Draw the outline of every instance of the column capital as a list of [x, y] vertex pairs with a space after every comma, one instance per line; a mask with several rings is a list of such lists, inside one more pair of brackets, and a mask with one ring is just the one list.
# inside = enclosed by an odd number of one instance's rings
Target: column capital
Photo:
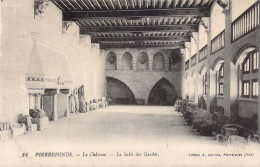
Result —
[[91, 44], [91, 37], [88, 35], [79, 35], [79, 44], [82, 45], [86, 46], [90, 44]]
[[62, 21], [62, 32], [63, 34], [67, 32], [70, 28], [72, 25], [72, 21]]
[[34, 17], [39, 20], [43, 18], [44, 14], [44, 11], [45, 13], [47, 7], [49, 6], [50, 2], [50, 0], [34, 0]]
[[180, 49], [180, 54], [181, 52], [182, 56], [185, 56], [185, 49]]
[[195, 43], [197, 44], [198, 42], [198, 32], [193, 32], [191, 35], [192, 39], [193, 38]]
[[94, 50], [95, 49], [99, 49], [100, 48], [100, 44], [98, 43], [91, 43], [91, 49]]
[[202, 18], [200, 22], [200, 26], [201, 24], [204, 28], [206, 33], [209, 33], [209, 22], [210, 18], [209, 17], [207, 18]]
[[28, 95], [43, 95], [44, 93], [44, 88], [27, 88]]
[[185, 50], [186, 48], [189, 52], [191, 48], [191, 42], [185, 42]]
[[225, 14], [229, 14], [230, 12], [230, 0], [217, 0], [216, 2], [219, 6], [223, 8], [223, 13]]

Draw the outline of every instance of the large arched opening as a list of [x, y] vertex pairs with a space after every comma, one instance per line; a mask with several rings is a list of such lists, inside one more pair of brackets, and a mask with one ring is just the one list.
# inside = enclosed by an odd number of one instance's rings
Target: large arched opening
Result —
[[107, 82], [107, 86], [106, 90], [107, 94], [107, 99], [109, 100], [110, 104], [136, 104], [135, 96], [134, 95], [130, 88], [123, 82], [115, 78], [110, 77], [106, 77]]
[[175, 103], [177, 96], [178, 98], [176, 91], [174, 87], [166, 78], [163, 78], [157, 82], [152, 89], [149, 95], [148, 100], [148, 104], [151, 105], [172, 105]]

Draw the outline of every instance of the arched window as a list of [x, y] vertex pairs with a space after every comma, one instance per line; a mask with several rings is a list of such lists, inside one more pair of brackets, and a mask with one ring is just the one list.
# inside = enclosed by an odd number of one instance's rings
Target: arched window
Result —
[[156, 53], [153, 58], [153, 70], [164, 70], [164, 66], [165, 60], [163, 55], [161, 54], [163, 53]]
[[121, 61], [122, 65], [121, 69], [124, 70], [132, 70], [132, 59], [133, 59], [131, 54], [127, 52], [123, 54]]
[[225, 62], [221, 63], [219, 68], [216, 72], [217, 90], [217, 94], [220, 95], [224, 95], [224, 63]]
[[148, 55], [144, 52], [143, 52], [139, 54], [137, 58], [137, 70], [148, 70], [149, 66], [149, 60]]
[[242, 97], [251, 98], [257, 98], [258, 96], [258, 79], [259, 61], [259, 52], [256, 51], [256, 50], [252, 50], [254, 51], [248, 52], [241, 65], [240, 66], [241, 74], [242, 72], [241, 79], [242, 83], [241, 88], [242, 88], [241, 93]]

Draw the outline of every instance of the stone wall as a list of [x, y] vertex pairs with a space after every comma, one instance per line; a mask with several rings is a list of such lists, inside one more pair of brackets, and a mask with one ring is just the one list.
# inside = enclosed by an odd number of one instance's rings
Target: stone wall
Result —
[[[182, 73], [183, 67], [181, 62], [183, 58], [179, 51], [175, 50], [146, 49], [113, 49], [111, 50], [105, 50], [105, 56], [110, 56], [112, 52], [117, 58], [117, 70], [111, 70], [111, 68], [106, 70], [106, 76], [109, 77], [114, 78], [119, 80], [128, 86], [133, 93], [136, 99], [144, 99], [146, 105], [148, 102], [148, 98], [150, 93], [152, 89], [158, 81], [164, 78], [170, 82], [176, 91], [175, 97], [182, 96]], [[131, 54], [132, 58], [132, 65], [133, 69], [131, 70], [127, 69], [127, 70], [120, 68], [125, 60], [122, 63], [122, 57], [127, 53]]]
[[[70, 73], [73, 83], [71, 89], [84, 84], [85, 88], [86, 100], [90, 100], [96, 98], [100, 98], [104, 96], [105, 66], [105, 57], [100, 55], [99, 46], [96, 44], [91, 44], [90, 36], [80, 36], [78, 26], [74, 23], [70, 23], [62, 22], [62, 12], [51, 1], [42, 15], [34, 15], [34, 0], [7, 0], [2, 1], [1, 10], [1, 23], [2, 21], [1, 38], [0, 77], [1, 78], [0, 87], [1, 96], [0, 103], [0, 112], [1, 114], [0, 121], [16, 122], [19, 114], [28, 114], [29, 104], [29, 99], [25, 79], [28, 72], [28, 67], [33, 50], [35, 42], [32, 38], [32, 33], [37, 35], [37, 43], [45, 47], [48, 53], [52, 52], [54, 54], [61, 52], [63, 56], [53, 62], [52, 58], [52, 54], [46, 54], [45, 57], [40, 57], [39, 61], [43, 64], [45, 72], [49, 70], [58, 75], [62, 75], [62, 73]], [[62, 71], [57, 72], [56, 68], [53, 68], [54, 65]], [[40, 67], [39, 64], [35, 63], [35, 67]], [[44, 74], [49, 75], [50, 72]]]
[[[208, 33], [207, 46], [208, 44], [207, 55], [207, 59], [199, 61], [199, 52], [197, 52], [197, 60], [195, 66], [189, 66], [189, 69], [185, 71], [185, 82], [187, 83], [185, 89], [185, 96], [188, 95], [198, 97], [198, 98], [193, 99], [196, 103], [199, 97], [204, 96], [208, 106], [207, 110], [212, 112], [216, 111], [217, 106], [223, 106], [225, 110], [225, 115], [230, 117], [233, 116], [239, 116], [245, 118], [252, 118], [253, 115], [256, 114], [260, 115], [259, 99], [259, 92], [258, 94], [258, 98], [245, 98], [241, 97], [241, 88], [239, 85], [239, 70], [238, 59], [243, 56], [243, 52], [249, 49], [255, 49], [259, 52], [260, 48], [260, 44], [259, 39], [260, 38], [259, 27], [248, 33], [233, 43], [231, 39], [232, 35], [232, 31], [231, 26], [232, 20], [235, 20], [233, 13], [237, 13], [239, 9], [243, 8], [243, 11], [239, 11], [240, 15], [242, 13], [256, 1], [248, 1], [246, 7], [240, 7], [239, 1], [231, 1], [235, 4], [232, 4], [229, 9], [225, 9], [218, 7], [215, 3], [210, 13], [214, 15], [213, 16], [211, 20], [208, 25], [210, 26], [207, 31]], [[213, 38], [218, 35], [216, 32], [220, 32], [222, 31], [217, 31], [216, 27], [220, 26], [218, 22], [212, 20], [214, 17], [218, 15], [222, 17], [224, 14], [225, 24], [220, 18], [222, 25], [226, 26], [225, 27], [225, 40], [224, 38], [225, 45], [223, 48], [214, 53], [211, 52], [211, 44]], [[216, 67], [219, 62], [224, 62], [224, 95], [220, 97], [217, 93], [216, 84]], [[203, 92], [201, 90], [203, 86], [202, 81], [202, 72], [205, 68], [208, 74], [207, 78], [208, 84], [207, 90], [208, 90], [207, 95], [203, 95]], [[259, 71], [258, 74], [259, 77]], [[260, 131], [260, 125], [259, 128]]]

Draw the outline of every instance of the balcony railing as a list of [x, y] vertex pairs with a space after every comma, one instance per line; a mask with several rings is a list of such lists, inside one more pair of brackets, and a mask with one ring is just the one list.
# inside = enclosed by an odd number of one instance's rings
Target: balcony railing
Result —
[[195, 66], [196, 65], [196, 61], [197, 55], [195, 53], [191, 58], [191, 67]]
[[185, 63], [185, 71], [189, 69], [189, 61], [188, 59]]
[[223, 31], [214, 38], [211, 42], [211, 52], [212, 54], [215, 53], [220, 50], [224, 48], [225, 46], [225, 30]]
[[232, 42], [233, 42], [244, 36], [254, 30], [258, 27], [259, 27], [260, 17], [259, 8], [260, 10], [260, 2], [259, 0], [249, 8], [235, 20], [233, 21], [231, 25], [232, 27]]
[[200, 62], [206, 59], [207, 57], [207, 45], [205, 45], [201, 50], [200, 48], [199, 55], [199, 62]]

